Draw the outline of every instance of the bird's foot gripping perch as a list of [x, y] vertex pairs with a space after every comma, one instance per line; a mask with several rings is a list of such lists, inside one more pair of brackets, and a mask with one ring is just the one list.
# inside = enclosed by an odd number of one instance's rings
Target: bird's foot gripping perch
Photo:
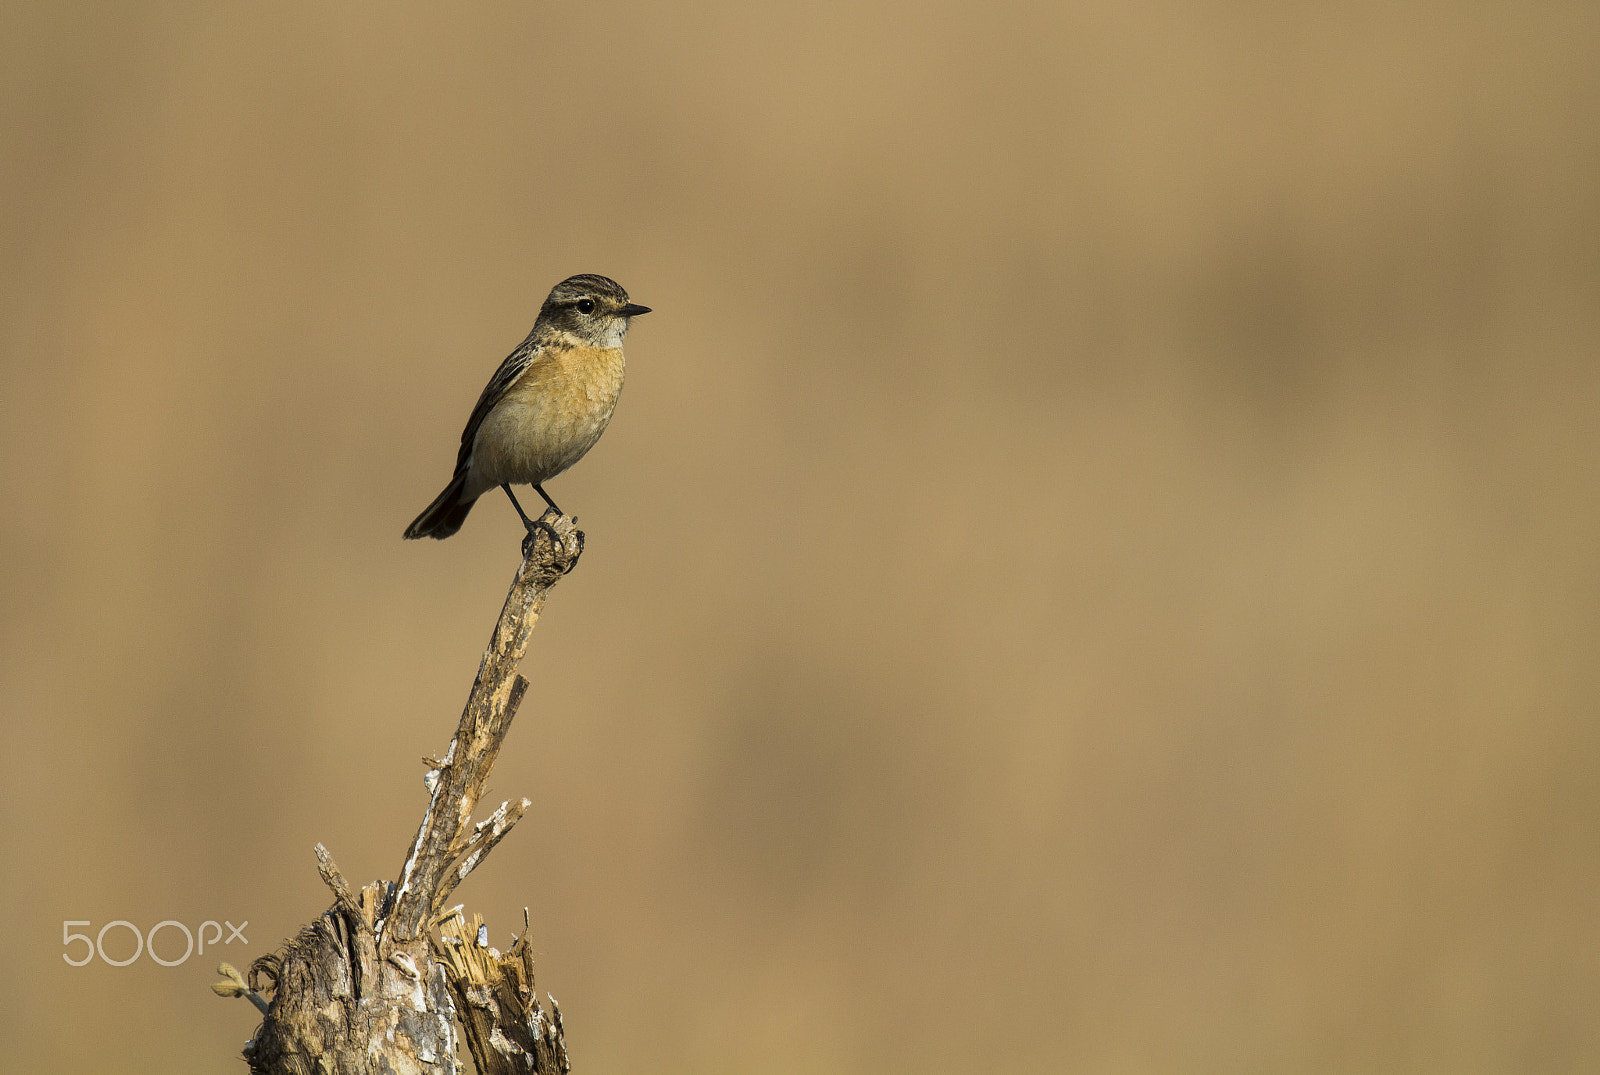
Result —
[[537, 551], [540, 534], [547, 536], [551, 564], [562, 575], [570, 572], [581, 556], [584, 548], [584, 533], [576, 528], [576, 519], [562, 515], [554, 509], [547, 509], [538, 519], [525, 520], [527, 531], [522, 543], [522, 551], [525, 558], [532, 558]]

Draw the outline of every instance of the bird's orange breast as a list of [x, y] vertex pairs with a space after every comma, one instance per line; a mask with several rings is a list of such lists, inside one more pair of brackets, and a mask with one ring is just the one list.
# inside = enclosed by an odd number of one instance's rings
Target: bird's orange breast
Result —
[[485, 418], [474, 441], [473, 468], [475, 478], [488, 489], [503, 482], [540, 484], [576, 463], [597, 441], [613, 414], [625, 378], [622, 349], [569, 347], [549, 349], [538, 357]]

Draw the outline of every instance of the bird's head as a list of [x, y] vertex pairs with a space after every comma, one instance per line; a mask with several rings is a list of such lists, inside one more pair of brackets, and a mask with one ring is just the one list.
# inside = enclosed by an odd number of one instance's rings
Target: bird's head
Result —
[[631, 303], [625, 290], [616, 282], [606, 277], [593, 274], [581, 274], [568, 278], [554, 287], [540, 310], [538, 325], [551, 332], [567, 335], [582, 345], [597, 347], [616, 347], [621, 345], [631, 317], [650, 312], [650, 308]]

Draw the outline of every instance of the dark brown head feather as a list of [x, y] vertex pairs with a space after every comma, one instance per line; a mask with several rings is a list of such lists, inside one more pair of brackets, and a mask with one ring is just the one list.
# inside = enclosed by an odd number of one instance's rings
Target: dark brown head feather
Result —
[[558, 306], [573, 304], [585, 298], [592, 299], [600, 308], [620, 308], [629, 302], [628, 293], [615, 280], [596, 274], [581, 274], [570, 277], [555, 286], [546, 300], [541, 313]]

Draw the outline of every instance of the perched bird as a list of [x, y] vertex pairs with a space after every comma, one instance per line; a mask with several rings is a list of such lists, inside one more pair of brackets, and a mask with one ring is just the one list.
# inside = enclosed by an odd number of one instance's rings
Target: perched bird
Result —
[[577, 462], [598, 440], [612, 417], [624, 380], [623, 342], [632, 317], [650, 312], [649, 308], [631, 303], [623, 287], [605, 276], [585, 274], [571, 277], [552, 288], [528, 337], [508, 356], [487, 384], [464, 428], [453, 477], [441, 493], [406, 529], [404, 538], [447, 538], [458, 531], [478, 497], [497, 486], [506, 492], [531, 537], [536, 529], [546, 529], [558, 544], [556, 533], [542, 520], [530, 520], [512, 493], [511, 484], [530, 483], [554, 512], [563, 514], [541, 485]]

